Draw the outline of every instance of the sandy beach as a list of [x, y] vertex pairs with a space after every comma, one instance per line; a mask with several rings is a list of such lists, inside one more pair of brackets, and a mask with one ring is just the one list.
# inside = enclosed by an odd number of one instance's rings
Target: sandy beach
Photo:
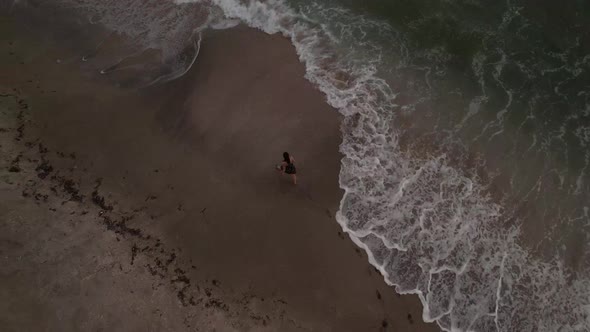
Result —
[[[165, 84], [141, 89], [117, 86], [108, 76], [90, 72], [80, 61], [56, 62], [71, 50], [22, 29], [9, 16], [1, 16], [0, 84], [0, 299], [0, 328], [7, 331], [439, 331], [436, 325], [423, 323], [418, 297], [397, 295], [334, 220], [342, 193], [338, 186], [340, 133], [338, 112], [326, 104], [325, 97], [304, 78], [304, 68], [287, 39], [243, 27], [205, 33], [197, 61], [185, 76]], [[296, 158], [300, 183], [296, 186], [273, 169], [285, 150]]]

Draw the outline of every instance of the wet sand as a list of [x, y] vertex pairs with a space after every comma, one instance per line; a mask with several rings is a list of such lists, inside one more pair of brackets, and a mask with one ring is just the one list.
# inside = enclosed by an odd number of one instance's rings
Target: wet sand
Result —
[[[367, 258], [340, 229], [334, 218], [342, 193], [338, 186], [339, 155], [339, 114], [325, 103], [323, 95], [304, 79], [304, 70], [288, 40], [242, 27], [206, 33], [198, 59], [187, 75], [173, 82], [141, 90], [117, 87], [106, 75], [89, 75], [79, 62], [55, 63], [65, 53], [59, 46], [18, 30], [9, 18], [3, 17], [0, 62], [0, 163], [0, 298], [0, 325], [4, 331], [84, 331], [88, 330], [137, 331], [438, 331], [435, 325], [421, 323], [421, 305], [415, 296], [399, 296], [368, 263]], [[296, 157], [300, 182], [296, 187], [273, 169], [285, 149]]]

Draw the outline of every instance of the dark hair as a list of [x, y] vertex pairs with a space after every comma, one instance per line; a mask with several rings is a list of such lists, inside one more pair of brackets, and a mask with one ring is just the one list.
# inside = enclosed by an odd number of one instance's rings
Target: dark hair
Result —
[[284, 162], [286, 162], [288, 164], [292, 163], [291, 162], [290, 156], [288, 152], [284, 152], [283, 154]]

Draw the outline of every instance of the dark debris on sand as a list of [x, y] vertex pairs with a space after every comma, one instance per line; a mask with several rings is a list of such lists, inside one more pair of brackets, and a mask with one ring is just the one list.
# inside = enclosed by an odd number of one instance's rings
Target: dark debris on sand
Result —
[[120, 235], [127, 235], [135, 237], [143, 237], [142, 231], [140, 229], [127, 226], [126, 222], [132, 218], [128, 217], [123, 217], [117, 220], [114, 220], [110, 217], [106, 215], [102, 215], [103, 222], [106, 226], [108, 230], [112, 231]]
[[94, 188], [94, 190], [91, 194], [92, 200], [93, 203], [99, 207], [104, 211], [111, 211], [113, 210], [113, 206], [108, 204], [105, 202], [105, 198], [103, 196], [99, 195], [98, 190], [101, 184], [102, 184], [102, 180], [97, 178], [96, 185]]
[[22, 152], [21, 154], [19, 154], [13, 159], [9, 168], [9, 172], [13, 173], [17, 173], [21, 171], [21, 169], [19, 165], [20, 160], [22, 156]]
[[70, 200], [72, 201], [81, 202], [83, 201], [83, 197], [80, 193], [78, 188], [75, 182], [71, 180], [65, 180], [62, 185], [65, 192], [69, 194], [70, 196]]
[[134, 261], [138, 251], [138, 248], [136, 244], [134, 243], [131, 252], [132, 250], [131, 256], [131, 260], [130, 265], [133, 265], [134, 263]]
[[37, 175], [40, 179], [45, 179], [53, 170], [53, 168], [51, 164], [48, 163], [50, 162], [44, 161], [42, 163], [38, 165], [36, 169]]
[[[17, 128], [6, 128], [6, 132], [15, 130], [15, 139], [24, 150], [14, 156], [9, 164], [9, 172], [20, 179], [30, 177], [27, 181], [20, 181], [22, 196], [39, 204], [46, 204], [49, 210], [55, 213], [59, 212], [77, 216], [83, 221], [93, 220], [105, 226], [106, 231], [115, 233], [117, 241], [128, 241], [131, 253], [130, 266], [138, 266], [139, 261], [146, 268], [150, 275], [158, 281], [154, 287], [170, 287], [183, 307], [211, 308], [224, 311], [230, 316], [239, 317], [230, 309], [240, 309], [255, 321], [265, 326], [275, 319], [282, 319], [283, 311], [278, 315], [264, 317], [252, 314], [247, 303], [255, 298], [244, 298], [244, 302], [238, 302], [238, 307], [225, 302], [220, 283], [217, 279], [206, 280], [202, 283], [212, 284], [214, 288], [200, 287], [186, 271], [196, 272], [196, 266], [182, 260], [181, 251], [168, 248], [165, 243], [156, 237], [144, 234], [141, 228], [130, 225], [131, 220], [146, 216], [142, 213], [147, 207], [134, 210], [124, 210], [115, 202], [110, 202], [99, 192], [103, 181], [97, 178], [94, 186], [86, 191], [80, 182], [74, 179], [84, 178], [83, 173], [86, 169], [77, 170], [73, 168], [60, 169], [50, 163], [52, 152], [37, 138], [25, 137], [30, 132], [25, 132], [25, 115], [22, 111], [29, 108], [25, 101], [17, 98], [20, 110], [17, 114]], [[65, 211], [63, 206], [65, 202], [76, 203], [79, 209], [72, 211]], [[55, 157], [76, 159], [76, 155], [72, 153], [55, 152]], [[287, 303], [277, 300], [275, 307], [282, 308]], [[149, 195], [146, 201], [155, 200], [156, 195]], [[123, 263], [119, 262], [118, 269], [122, 270]], [[177, 210], [185, 210], [180, 203]], [[206, 208], [202, 208], [201, 213], [205, 214]], [[69, 205], [67, 209], [77, 206]], [[120, 258], [127, 260], [128, 256]], [[84, 197], [91, 197], [87, 201]]]

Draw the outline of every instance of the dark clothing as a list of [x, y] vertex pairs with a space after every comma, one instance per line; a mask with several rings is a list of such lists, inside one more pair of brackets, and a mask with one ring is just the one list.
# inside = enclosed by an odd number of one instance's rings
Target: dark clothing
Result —
[[292, 163], [288, 163], [285, 167], [285, 173], [288, 174], [296, 174], [296, 168], [294, 164]]

